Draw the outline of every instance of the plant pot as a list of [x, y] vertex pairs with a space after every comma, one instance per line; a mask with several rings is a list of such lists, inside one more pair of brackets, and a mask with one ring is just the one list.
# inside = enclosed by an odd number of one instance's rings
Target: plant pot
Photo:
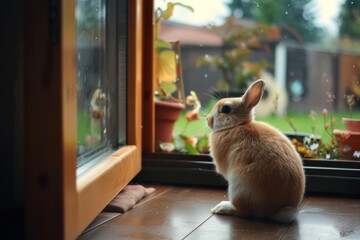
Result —
[[342, 117], [342, 121], [344, 125], [345, 125], [347, 129], [353, 132], [360, 132], [360, 119], [343, 118]]
[[163, 101], [156, 101], [155, 104], [155, 142], [157, 146], [162, 142], [172, 142], [173, 140], [172, 136], [173, 128], [175, 123], [178, 119], [180, 115], [181, 111], [185, 109], [185, 104]]
[[360, 132], [356, 132], [346, 131], [335, 129], [333, 132], [337, 142], [339, 143], [339, 158], [345, 160], [354, 160], [359, 159], [360, 156], [358, 156], [360, 153]]
[[336, 138], [336, 140], [339, 144], [339, 155], [340, 159], [351, 160], [353, 160], [360, 159], [360, 119], [342, 118], [342, 121], [348, 130], [344, 130], [346, 131], [336, 129], [332, 132]]

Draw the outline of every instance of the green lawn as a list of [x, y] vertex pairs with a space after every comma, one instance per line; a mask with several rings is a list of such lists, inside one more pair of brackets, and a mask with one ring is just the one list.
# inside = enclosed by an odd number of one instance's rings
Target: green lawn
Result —
[[[322, 114], [318, 112], [316, 116], [315, 124], [314, 124], [309, 116], [309, 113], [288, 113], [288, 117], [293, 123], [298, 133], [312, 133], [311, 125], [315, 125], [315, 128], [314, 134], [316, 135], [323, 136], [323, 140], [327, 141], [329, 138], [328, 134], [324, 134], [324, 122]], [[203, 134], [209, 133], [210, 129], [206, 125], [205, 117], [207, 110], [205, 110], [203, 116], [200, 120], [190, 123], [186, 130], [183, 134], [190, 136], [197, 136]], [[292, 133], [294, 132], [285, 117], [270, 116], [265, 118], [256, 118], [257, 121], [261, 121], [266, 122], [285, 133]], [[185, 113], [183, 113], [180, 118], [176, 123], [174, 129], [174, 133], [177, 134], [182, 132], [186, 124]], [[345, 128], [341, 121], [341, 117], [349, 117], [349, 113], [335, 113], [333, 117], [337, 120], [333, 128], [341, 129], [345, 129]], [[353, 118], [360, 118], [360, 111], [353, 113]], [[328, 113], [327, 120], [328, 122], [330, 119], [330, 113]]]

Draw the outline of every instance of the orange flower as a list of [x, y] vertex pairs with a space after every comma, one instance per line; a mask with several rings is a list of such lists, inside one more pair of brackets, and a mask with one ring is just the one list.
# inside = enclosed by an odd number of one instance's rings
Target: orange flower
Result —
[[190, 111], [186, 113], [186, 120], [189, 121], [193, 121], [198, 120], [200, 119], [198, 111], [194, 110], [192, 111]]
[[187, 139], [190, 144], [194, 147], [196, 147], [196, 145], [198, 141], [199, 140], [195, 137], [192, 137]]

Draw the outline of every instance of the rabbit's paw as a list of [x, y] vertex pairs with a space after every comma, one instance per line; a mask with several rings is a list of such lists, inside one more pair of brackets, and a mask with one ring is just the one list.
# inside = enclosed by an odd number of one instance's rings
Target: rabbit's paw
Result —
[[212, 207], [211, 212], [215, 214], [226, 215], [238, 215], [236, 210], [229, 201], [222, 201], [213, 208]]

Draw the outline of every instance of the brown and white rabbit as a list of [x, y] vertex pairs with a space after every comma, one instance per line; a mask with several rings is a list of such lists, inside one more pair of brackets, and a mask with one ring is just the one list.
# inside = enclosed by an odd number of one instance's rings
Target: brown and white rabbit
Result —
[[264, 80], [258, 80], [250, 86], [242, 97], [236, 98], [226, 98], [218, 101], [207, 118], [207, 124], [213, 131], [210, 137], [210, 152], [217, 170], [228, 182], [228, 196], [230, 201], [223, 201], [212, 209], [212, 213], [247, 217], [268, 218], [276, 221], [285, 222], [293, 221], [303, 197], [305, 185], [305, 177], [301, 158], [288, 138], [276, 129], [265, 123], [254, 121], [253, 116], [253, 108], [261, 99], [265, 84]]

